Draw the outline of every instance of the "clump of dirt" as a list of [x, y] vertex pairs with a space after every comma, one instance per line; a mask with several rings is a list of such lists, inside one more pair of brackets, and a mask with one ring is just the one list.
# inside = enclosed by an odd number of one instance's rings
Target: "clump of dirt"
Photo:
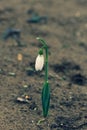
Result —
[[80, 66], [76, 64], [73, 62], [65, 60], [64, 60], [60, 63], [62, 64], [57, 64], [53, 65], [53, 68], [56, 73], [62, 73], [66, 75], [71, 71], [75, 71], [74, 70], [76, 71], [81, 70]]
[[66, 80], [67, 79], [72, 83], [79, 85], [85, 85], [87, 83], [87, 79], [86, 76], [85, 76], [81, 74], [82, 72], [81, 67], [77, 64], [76, 64], [73, 62], [65, 60], [62, 60], [64, 61], [60, 63], [62, 64], [56, 64], [52, 66], [53, 69], [55, 73], [62, 74], [63, 77], [64, 75]]
[[71, 76], [71, 82], [75, 84], [81, 85], [85, 85], [87, 82], [87, 81], [86, 77], [82, 75], [79, 73], [80, 74], [75, 74]]

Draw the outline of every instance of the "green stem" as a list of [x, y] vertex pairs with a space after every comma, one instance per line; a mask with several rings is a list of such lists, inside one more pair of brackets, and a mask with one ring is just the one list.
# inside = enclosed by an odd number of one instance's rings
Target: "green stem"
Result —
[[48, 82], [48, 47], [46, 47], [45, 50], [46, 55], [45, 64], [45, 82]]
[[38, 39], [42, 44], [43, 46], [47, 47], [47, 43], [41, 38], [37, 37], [37, 41]]

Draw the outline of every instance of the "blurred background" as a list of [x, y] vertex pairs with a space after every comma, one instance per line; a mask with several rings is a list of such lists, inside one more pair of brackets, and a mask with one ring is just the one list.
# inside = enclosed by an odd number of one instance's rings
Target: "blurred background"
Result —
[[[33, 0], [0, 0], [0, 130], [54, 130], [52, 129], [61, 130], [87, 130], [87, 0]], [[39, 119], [42, 119], [41, 96], [42, 87], [44, 79], [44, 69], [40, 72], [35, 72], [34, 66], [36, 57], [41, 46], [41, 45], [36, 39], [36, 37], [40, 37], [46, 40], [49, 48], [49, 80], [51, 88], [51, 99], [49, 115], [47, 119], [39, 125], [37, 124]]]

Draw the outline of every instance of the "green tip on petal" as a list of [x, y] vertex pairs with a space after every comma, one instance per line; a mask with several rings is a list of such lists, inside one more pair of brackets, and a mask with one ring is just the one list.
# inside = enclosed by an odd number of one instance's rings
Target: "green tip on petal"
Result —
[[39, 51], [39, 55], [43, 55], [43, 49], [40, 49]]

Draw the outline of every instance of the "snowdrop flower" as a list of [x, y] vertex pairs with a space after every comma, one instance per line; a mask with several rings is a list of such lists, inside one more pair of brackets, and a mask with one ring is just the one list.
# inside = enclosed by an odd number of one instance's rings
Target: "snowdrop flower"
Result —
[[35, 70], [38, 71], [43, 69], [44, 63], [44, 58], [43, 54], [38, 54], [38, 55], [35, 62]]

